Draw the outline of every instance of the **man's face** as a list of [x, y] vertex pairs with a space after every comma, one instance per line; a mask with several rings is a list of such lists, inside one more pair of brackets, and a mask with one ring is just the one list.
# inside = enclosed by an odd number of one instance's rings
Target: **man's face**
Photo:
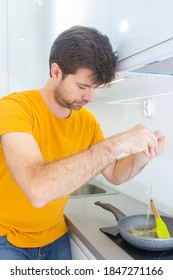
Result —
[[54, 96], [56, 103], [57, 103], [63, 107], [70, 109], [77, 110], [78, 110], [83, 106], [85, 106], [88, 102], [92, 102], [93, 100], [93, 96], [95, 87], [93, 84], [92, 77], [92, 73], [90, 70], [86, 69], [79, 69], [76, 74], [70, 74], [65, 77], [65, 79], [61, 79], [56, 88], [54, 92]]

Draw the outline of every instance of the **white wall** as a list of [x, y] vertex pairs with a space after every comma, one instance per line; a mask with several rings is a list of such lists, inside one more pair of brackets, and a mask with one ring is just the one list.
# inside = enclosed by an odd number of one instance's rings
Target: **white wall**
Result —
[[[173, 92], [170, 91], [173, 87], [173, 83], [172, 79], [159, 78], [151, 79], [147, 89], [147, 80], [144, 78], [136, 78], [139, 80], [134, 79], [134, 83], [130, 82], [123, 82], [115, 84], [111, 89], [97, 90], [95, 94], [95, 101], [89, 104], [88, 108], [94, 112], [102, 127], [106, 137], [118, 133], [131, 127], [138, 123], [142, 123], [148, 127], [151, 131], [160, 130], [166, 137], [166, 141], [167, 143], [165, 152], [158, 158], [152, 159], [152, 182], [151, 179], [151, 165], [146, 166], [141, 173], [131, 180], [115, 188], [118, 190], [145, 203], [148, 203], [150, 188], [152, 183], [152, 196], [160, 210], [172, 215], [173, 215], [173, 206], [172, 202], [173, 192], [173, 181], [172, 177], [173, 157], [173, 131], [172, 127], [173, 111]], [[145, 117], [143, 112], [144, 100], [148, 99], [147, 96], [154, 93], [158, 96], [154, 98], [155, 102], [156, 116], [153, 118], [149, 118]], [[108, 183], [103, 176], [99, 175], [96, 179], [113, 187], [115, 187]], [[116, 100], [121, 103], [113, 104], [109, 104], [107, 103], [112, 100]], [[164, 94], [163, 92], [169, 92], [169, 94]], [[159, 91], [159, 86], [163, 89]]]

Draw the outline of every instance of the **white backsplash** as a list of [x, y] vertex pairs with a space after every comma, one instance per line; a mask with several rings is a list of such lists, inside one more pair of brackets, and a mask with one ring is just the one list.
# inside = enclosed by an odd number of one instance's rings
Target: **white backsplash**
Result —
[[[143, 104], [145, 99], [142, 98], [136, 101], [130, 99], [130, 94], [126, 92], [126, 98], [128, 102], [123, 101], [121, 104], [107, 104], [107, 100], [105, 92], [107, 91], [108, 96], [114, 89], [108, 89], [104, 90], [104, 94], [96, 95], [95, 101], [87, 106], [88, 108], [94, 112], [100, 123], [106, 137], [118, 133], [131, 127], [138, 123], [142, 123], [148, 127], [151, 131], [160, 130], [166, 137], [166, 148], [163, 154], [158, 158], [154, 158], [152, 162], [152, 197], [155, 201], [158, 208], [169, 215], [173, 216], [173, 206], [172, 202], [173, 194], [173, 181], [172, 177], [173, 171], [173, 130], [172, 126], [173, 112], [173, 94], [160, 96], [155, 98], [156, 116], [152, 118], [145, 117], [143, 110]], [[151, 165], [149, 164], [143, 169], [141, 173], [131, 180], [119, 186], [114, 186], [108, 183], [102, 175], [98, 175], [96, 179], [115, 188], [119, 191], [124, 193], [145, 203], [148, 203], [150, 186], [151, 184]], [[116, 85], [114, 88], [116, 97]], [[120, 99], [118, 95], [116, 100]], [[122, 96], [125, 97], [125, 92]]]

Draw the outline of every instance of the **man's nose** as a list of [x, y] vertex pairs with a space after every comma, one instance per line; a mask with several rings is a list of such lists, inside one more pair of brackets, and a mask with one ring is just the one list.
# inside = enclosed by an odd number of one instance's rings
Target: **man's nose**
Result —
[[87, 101], [88, 102], [92, 102], [94, 99], [94, 88], [88, 88], [84, 95], [83, 94], [83, 99]]

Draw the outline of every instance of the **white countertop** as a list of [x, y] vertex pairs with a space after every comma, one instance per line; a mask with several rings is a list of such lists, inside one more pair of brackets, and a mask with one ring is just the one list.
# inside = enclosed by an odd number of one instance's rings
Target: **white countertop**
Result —
[[112, 194], [78, 197], [74, 197], [70, 198], [65, 211], [66, 220], [69, 227], [71, 231], [75, 234], [97, 259], [114, 260], [128, 260], [133, 259], [109, 238], [103, 233], [98, 228], [113, 226], [117, 224], [117, 222], [114, 216], [111, 212], [105, 210], [98, 206], [94, 204], [98, 200], [103, 202], [112, 204], [119, 209], [128, 216], [136, 214], [146, 214], [146, 205], [128, 196], [121, 193], [116, 194]]

